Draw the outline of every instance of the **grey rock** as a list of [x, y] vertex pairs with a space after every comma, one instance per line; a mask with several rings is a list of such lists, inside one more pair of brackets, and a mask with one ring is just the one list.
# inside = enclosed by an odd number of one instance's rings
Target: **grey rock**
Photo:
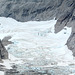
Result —
[[8, 59], [8, 53], [3, 44], [2, 43], [1, 39], [0, 42], [0, 59]]
[[73, 11], [72, 7], [71, 9], [67, 11], [62, 15], [60, 17], [57, 21], [57, 22], [55, 26], [55, 33], [59, 32], [60, 31], [66, 26], [67, 26], [67, 24], [72, 16], [73, 12]]
[[69, 26], [72, 27], [72, 31], [70, 36], [69, 39], [68, 39], [66, 44], [70, 50], [72, 50], [74, 57], [75, 55], [75, 1], [73, 0], [73, 2], [69, 9], [68, 10], [66, 9], [67, 10], [64, 14], [63, 12], [63, 15], [61, 15], [57, 22], [55, 26], [55, 33], [57, 33], [62, 30], [65, 26]]
[[75, 26], [75, 21], [74, 24], [72, 28], [72, 32], [66, 44], [67, 44], [68, 48], [71, 50], [72, 50], [74, 57], [75, 55], [75, 28], [74, 30]]
[[13, 43], [14, 42], [8, 41], [13, 37], [9, 36], [6, 36], [8, 37], [4, 37], [2, 40], [2, 44], [5, 46], [6, 46]]
[[0, 65], [0, 71], [5, 71], [6, 69], [4, 65]]
[[15, 69], [10, 69], [5, 71], [5, 75], [20, 75], [19, 71], [18, 71]]

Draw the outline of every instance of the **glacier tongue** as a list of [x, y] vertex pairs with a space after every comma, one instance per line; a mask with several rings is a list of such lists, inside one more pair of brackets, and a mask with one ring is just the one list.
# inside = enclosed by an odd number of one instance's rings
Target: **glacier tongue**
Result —
[[65, 45], [67, 40], [71, 33], [71, 28], [65, 27], [63, 30], [56, 34], [54, 32], [54, 25], [56, 24], [56, 20], [44, 21], [38, 21], [40, 22], [35, 21], [31, 21], [22, 23], [23, 22], [18, 22], [15, 20], [11, 18], [0, 17], [0, 39], [2, 39], [7, 36], [11, 36], [12, 38], [9, 40], [13, 42], [13, 44], [9, 44], [9, 45], [5, 47], [7, 48], [9, 53], [10, 53], [16, 57], [17, 57], [24, 61], [25, 62], [35, 65], [38, 65], [36, 66], [41, 65], [39, 66], [44, 65], [49, 65], [49, 64], [54, 62], [55, 65], [55, 63], [64, 62], [69, 62], [73, 61], [73, 59], [72, 52], [69, 50], [68, 49], [66, 45]]

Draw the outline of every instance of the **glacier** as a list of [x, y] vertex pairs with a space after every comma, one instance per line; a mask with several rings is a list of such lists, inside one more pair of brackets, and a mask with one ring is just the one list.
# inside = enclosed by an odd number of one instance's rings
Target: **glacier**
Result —
[[74, 60], [75, 61], [73, 56], [71, 50], [68, 49], [66, 45], [67, 40], [69, 37], [71, 33], [72, 28], [70, 27], [64, 27], [64, 29], [58, 33], [56, 35], [54, 32], [54, 27], [57, 21], [58, 20], [52, 19], [54, 20], [44, 21], [33, 21], [23, 22], [19, 22], [11, 18], [0, 17], [0, 39], [2, 39], [7, 36], [11, 36], [12, 38], [9, 40], [13, 42], [14, 43], [7, 45], [9, 46], [6, 46], [7, 51], [8, 49], [9, 55], [9, 59], [7, 60], [3, 60], [8, 63], [8, 66], [6, 67], [12, 68], [10, 67], [13, 63], [18, 64], [24, 64], [26, 63], [32, 65], [30, 66], [50, 67], [54, 65], [61, 66], [66, 66], [72, 63], [74, 64]]

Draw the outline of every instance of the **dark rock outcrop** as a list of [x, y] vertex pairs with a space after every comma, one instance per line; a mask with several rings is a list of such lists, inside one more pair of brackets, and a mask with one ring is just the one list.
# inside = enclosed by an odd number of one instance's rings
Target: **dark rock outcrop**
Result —
[[0, 60], [3, 59], [8, 59], [8, 53], [4, 46], [3, 45], [1, 39], [0, 41]]
[[70, 5], [70, 9], [69, 9], [62, 15], [61, 16], [58, 20], [55, 26], [55, 33], [56, 33], [62, 30], [65, 26], [69, 26], [72, 27], [72, 31], [70, 36], [66, 44], [70, 50], [72, 50], [74, 57], [75, 55], [75, 0], [73, 0], [73, 2], [71, 6]]
[[70, 10], [73, 11], [71, 10], [74, 3], [74, 0], [1, 0], [0, 3], [0, 16], [11, 17], [19, 21], [23, 21], [38, 20], [49, 20], [55, 17], [58, 19], [59, 17], [65, 13], [67, 13], [68, 10], [68, 15], [64, 14], [66, 15], [63, 15], [67, 17], [70, 13]]
[[8, 41], [13, 37], [9, 36], [6, 36], [8, 37], [4, 37], [2, 40], [2, 44], [5, 46], [6, 46], [13, 43], [14, 42]]

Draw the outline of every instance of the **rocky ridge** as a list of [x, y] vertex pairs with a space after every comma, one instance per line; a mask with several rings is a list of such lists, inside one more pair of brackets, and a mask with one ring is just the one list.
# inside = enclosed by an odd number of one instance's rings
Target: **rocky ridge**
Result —
[[73, 2], [71, 6], [70, 5], [70, 9], [68, 9], [64, 14], [63, 12], [63, 16], [62, 14], [57, 21], [56, 25], [55, 26], [55, 33], [57, 33], [62, 30], [65, 26], [72, 27], [72, 31], [70, 36], [69, 39], [68, 39], [66, 44], [70, 50], [72, 50], [74, 57], [75, 55], [75, 34], [74, 36], [75, 32], [75, 1], [73, 0]]
[[[22, 22], [24, 21], [37, 20], [41, 21], [39, 20], [49, 20], [55, 18], [53, 17], [57, 17], [57, 18], [63, 13], [61, 12], [66, 12], [63, 10], [66, 10], [65, 7], [69, 8], [72, 4], [72, 0], [71, 1], [69, 0], [70, 1], [66, 0], [1, 0], [0, 3], [0, 16], [11, 17], [19, 21], [23, 21]], [[63, 3], [65, 3], [64, 5], [63, 7]]]

